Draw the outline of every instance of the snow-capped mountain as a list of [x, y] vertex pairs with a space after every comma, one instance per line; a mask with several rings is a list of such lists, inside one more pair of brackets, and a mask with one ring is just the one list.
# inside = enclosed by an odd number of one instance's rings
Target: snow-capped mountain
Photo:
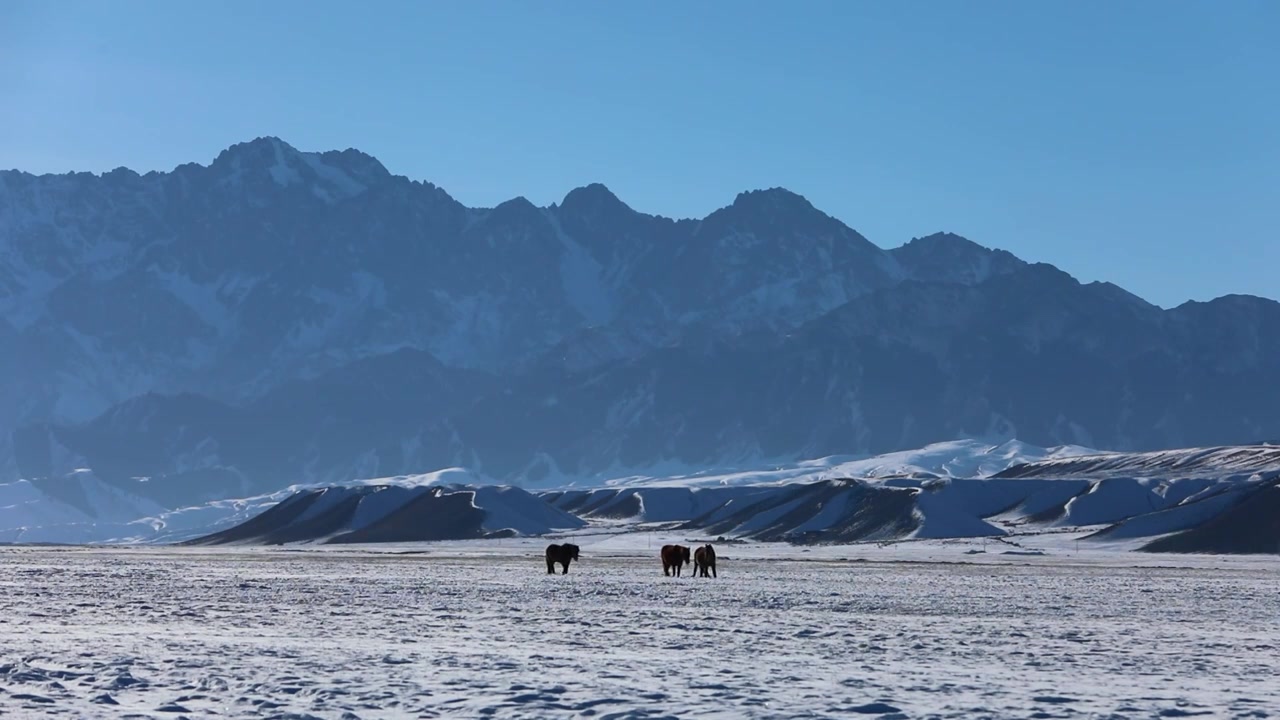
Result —
[[1109, 284], [1080, 284], [1065, 274], [944, 232], [886, 251], [786, 189], [747, 192], [701, 220], [674, 220], [634, 211], [600, 184], [578, 188], [547, 208], [518, 198], [488, 209], [467, 208], [433, 185], [391, 175], [378, 161], [357, 151], [303, 153], [274, 137], [230, 147], [207, 166], [188, 164], [168, 173], [40, 176], [0, 171], [0, 348], [0, 479], [58, 477], [83, 466], [122, 488], [144, 477], [147, 496], [169, 507], [311, 483], [420, 472], [457, 464], [521, 485], [563, 475], [604, 477], [665, 462], [696, 466], [886, 452], [964, 436], [1017, 438], [1041, 445], [1078, 444], [1113, 450], [1249, 442], [1280, 437], [1280, 304], [1240, 295], [1163, 311]]

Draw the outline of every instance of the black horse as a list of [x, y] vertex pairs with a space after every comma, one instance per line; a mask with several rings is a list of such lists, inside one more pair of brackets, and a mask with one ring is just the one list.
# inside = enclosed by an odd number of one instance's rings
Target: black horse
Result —
[[552, 544], [547, 547], [545, 554], [548, 574], [555, 574], [555, 565], [558, 563], [563, 566], [563, 574], [567, 574], [569, 569], [570, 562], [579, 559], [579, 548], [577, 545], [565, 543], [567, 544]]
[[671, 575], [680, 576], [682, 566], [690, 563], [690, 548], [680, 545], [665, 545], [661, 548], [660, 555], [663, 565], [664, 575]]
[[[710, 543], [698, 548], [694, 553], [695, 576], [708, 577], [717, 577], [716, 572], [716, 555], [714, 549]], [[708, 576], [708, 568], [711, 572]]]

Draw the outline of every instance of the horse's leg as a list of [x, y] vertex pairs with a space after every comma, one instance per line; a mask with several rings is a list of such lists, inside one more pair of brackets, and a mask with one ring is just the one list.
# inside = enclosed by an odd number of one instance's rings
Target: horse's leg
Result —
[[562, 574], [568, 574], [569, 566], [571, 560], [567, 559], [562, 562], [563, 570]]
[[547, 574], [555, 574], [554, 565], [555, 567], [555, 560], [549, 556], [547, 559]]
[[718, 577], [718, 575], [716, 575], [716, 567], [714, 563], [712, 563], [710, 567], [712, 572], [712, 577]]

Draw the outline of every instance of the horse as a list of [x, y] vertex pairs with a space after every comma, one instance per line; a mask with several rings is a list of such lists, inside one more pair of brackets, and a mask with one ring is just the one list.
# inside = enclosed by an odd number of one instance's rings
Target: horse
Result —
[[555, 564], [558, 563], [563, 566], [563, 574], [567, 574], [569, 569], [570, 561], [579, 559], [579, 546], [567, 543], [565, 544], [552, 544], [547, 547], [545, 554], [548, 574], [555, 574]]
[[[712, 544], [707, 544], [699, 548], [694, 553], [695, 577], [699, 576], [704, 577], [717, 577], [716, 572], [716, 554]], [[708, 568], [711, 572], [708, 576]]]
[[690, 548], [680, 545], [664, 545], [661, 549], [660, 556], [663, 564], [664, 576], [673, 574], [678, 577], [681, 575], [681, 567], [690, 563]]

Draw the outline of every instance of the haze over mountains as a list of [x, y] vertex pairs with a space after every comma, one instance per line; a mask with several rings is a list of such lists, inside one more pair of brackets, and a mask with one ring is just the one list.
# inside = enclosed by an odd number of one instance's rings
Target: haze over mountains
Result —
[[785, 189], [748, 192], [701, 220], [673, 220], [636, 212], [600, 184], [574, 189], [558, 204], [540, 209], [520, 197], [490, 209], [466, 208], [436, 186], [391, 175], [378, 161], [357, 151], [306, 153], [270, 137], [226, 149], [211, 165], [186, 164], [169, 173], [40, 176], [0, 171], [0, 434], [0, 479], [60, 477], [79, 467], [167, 506], [278, 489], [287, 485], [387, 476], [461, 466], [516, 484], [673, 462], [689, 465], [891, 451], [964, 436], [1013, 437], [1042, 446], [1073, 444], [1125, 451], [1280, 439], [1280, 304], [1258, 297], [1234, 296], [1163, 310], [1107, 283], [1081, 284], [1066, 274], [944, 232], [886, 251]]

